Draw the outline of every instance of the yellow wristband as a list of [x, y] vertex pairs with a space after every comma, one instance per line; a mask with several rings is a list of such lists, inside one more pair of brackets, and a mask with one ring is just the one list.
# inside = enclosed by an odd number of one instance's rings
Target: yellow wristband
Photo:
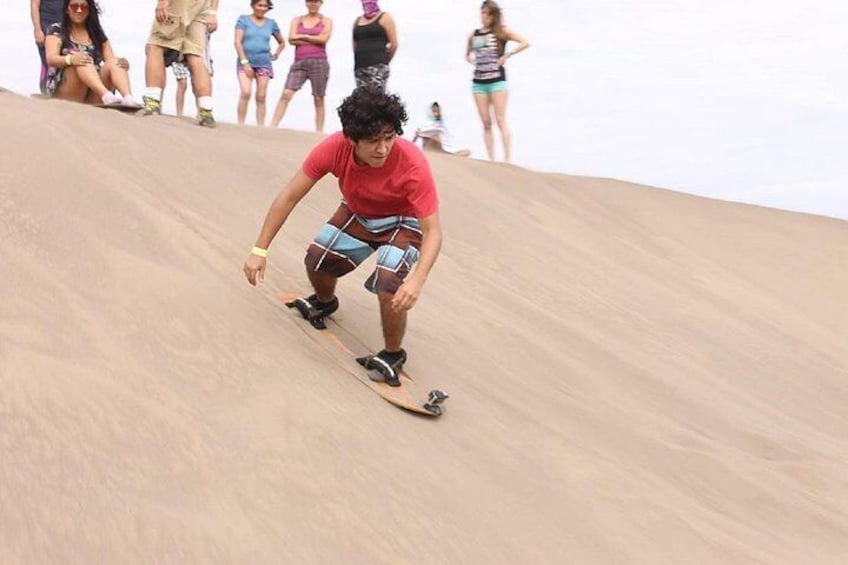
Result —
[[67, 54], [64, 59], [66, 67], [67, 66], [71, 66], [72, 64], [72, 58], [70, 54]]
[[254, 245], [251, 252], [252, 254], [263, 258], [267, 258], [268, 254], [268, 250], [255, 246]]

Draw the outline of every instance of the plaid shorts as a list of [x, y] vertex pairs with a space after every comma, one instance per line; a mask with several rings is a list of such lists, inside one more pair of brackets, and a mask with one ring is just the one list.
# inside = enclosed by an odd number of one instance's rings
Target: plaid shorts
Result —
[[360, 218], [351, 212], [343, 201], [334, 214], [321, 229], [306, 252], [305, 264], [309, 270], [325, 272], [340, 277], [352, 271], [377, 250], [377, 262], [375, 270], [365, 282], [364, 287], [372, 292], [387, 292], [393, 294], [398, 290], [411, 268], [418, 260], [422, 234], [418, 220], [412, 217], [398, 216], [375, 219]]
[[286, 81], [285, 88], [287, 90], [298, 91], [305, 83], [307, 79], [311, 82], [312, 94], [315, 97], [325, 97], [330, 67], [327, 59], [317, 58], [308, 58], [294, 62], [290, 68]]

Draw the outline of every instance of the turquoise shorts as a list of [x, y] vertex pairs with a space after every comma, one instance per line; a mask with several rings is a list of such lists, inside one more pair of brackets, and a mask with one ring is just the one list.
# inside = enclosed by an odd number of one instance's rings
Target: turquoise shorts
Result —
[[507, 81], [498, 81], [491, 83], [472, 83], [472, 92], [476, 94], [477, 93], [489, 94], [492, 93], [507, 89]]

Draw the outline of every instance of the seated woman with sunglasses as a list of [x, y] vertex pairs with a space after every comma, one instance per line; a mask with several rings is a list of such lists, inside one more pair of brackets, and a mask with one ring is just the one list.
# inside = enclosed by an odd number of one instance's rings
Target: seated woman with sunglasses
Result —
[[[46, 86], [47, 94], [53, 97], [83, 103], [135, 106], [128, 75], [129, 64], [126, 59], [116, 57], [99, 21], [99, 8], [95, 0], [64, 0], [62, 23], [52, 25], [45, 40], [46, 59], [49, 67]], [[121, 95], [113, 94], [114, 89]]]

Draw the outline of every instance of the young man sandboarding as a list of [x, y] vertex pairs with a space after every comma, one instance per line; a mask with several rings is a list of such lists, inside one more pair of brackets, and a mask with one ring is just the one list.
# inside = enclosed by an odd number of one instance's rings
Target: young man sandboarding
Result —
[[[416, 304], [428, 275], [440, 251], [442, 236], [438, 213], [438, 198], [434, 180], [425, 156], [414, 144], [399, 137], [408, 114], [398, 96], [365, 85], [355, 90], [337, 109], [344, 131], [328, 136], [313, 149], [299, 170], [272, 203], [252, 252], [244, 264], [244, 272], [251, 285], [264, 280], [268, 247], [296, 205], [327, 172], [337, 176], [343, 199], [338, 209], [322, 228], [308, 249], [305, 261], [308, 277], [316, 293], [299, 301], [298, 309], [306, 316], [320, 319], [336, 311], [340, 305], [335, 294], [337, 279], [353, 270], [374, 251], [378, 252], [376, 269], [366, 281], [365, 287], [378, 295], [385, 348], [362, 362], [367, 368], [378, 370], [391, 386], [400, 386], [399, 375], [406, 358], [402, 345], [408, 311]], [[417, 267], [408, 278], [409, 272], [417, 261]]]

